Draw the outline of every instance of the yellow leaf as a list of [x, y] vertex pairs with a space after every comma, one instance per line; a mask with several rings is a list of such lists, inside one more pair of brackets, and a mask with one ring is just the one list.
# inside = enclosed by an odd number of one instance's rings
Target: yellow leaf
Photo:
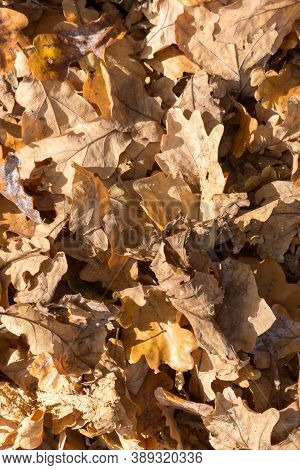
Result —
[[149, 367], [158, 372], [161, 364], [167, 364], [174, 369], [178, 371], [186, 371], [192, 369], [194, 364], [191, 352], [197, 348], [197, 343], [193, 334], [189, 331], [180, 327], [178, 320], [178, 313], [172, 305], [167, 301], [164, 293], [156, 289], [151, 289], [145, 305], [141, 307], [132, 302], [127, 301], [124, 306], [126, 316], [132, 316], [132, 327], [124, 331], [124, 343], [130, 363], [136, 363], [144, 355], [148, 363]]

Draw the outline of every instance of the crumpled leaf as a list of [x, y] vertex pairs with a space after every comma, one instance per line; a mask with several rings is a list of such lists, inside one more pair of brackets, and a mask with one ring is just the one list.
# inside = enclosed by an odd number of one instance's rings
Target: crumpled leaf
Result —
[[224, 298], [222, 306], [219, 309], [217, 320], [219, 326], [236, 351], [251, 351], [255, 346], [258, 337], [270, 329], [275, 321], [275, 317], [265, 300], [259, 297], [254, 276], [249, 267], [235, 260], [228, 258], [222, 262], [222, 269], [221, 273], [222, 279], [222, 285], [224, 289]]
[[222, 363], [221, 370], [218, 370], [219, 377], [224, 377], [236, 374], [239, 365], [239, 361], [233, 349], [221, 332], [214, 320], [214, 306], [222, 302], [223, 298], [223, 293], [212, 275], [201, 273], [197, 273], [192, 280], [182, 272], [168, 264], [164, 252], [164, 245], [161, 245], [160, 251], [151, 266], [157, 277], [161, 287], [166, 293], [175, 308], [185, 315], [193, 327], [194, 332], [199, 345], [217, 359], [220, 359]]
[[251, 76], [251, 82], [252, 86], [257, 87], [257, 91], [255, 93], [255, 98], [260, 101], [263, 107], [267, 109], [272, 109], [283, 117], [286, 114], [288, 101], [291, 96], [297, 96], [299, 93], [300, 75], [297, 67], [290, 64], [285, 68], [284, 68], [278, 73], [272, 70], [264, 73], [262, 69], [254, 69]]
[[33, 302], [48, 303], [52, 298], [55, 290], [58, 283], [67, 270], [68, 266], [64, 252], [59, 252], [51, 259], [49, 252], [50, 246], [48, 240], [38, 237], [34, 237], [29, 241], [26, 238], [10, 242], [7, 250], [0, 250], [1, 280], [2, 286], [7, 288], [11, 282], [17, 290], [15, 300], [21, 302]]
[[278, 305], [274, 305], [273, 310], [276, 320], [268, 331], [264, 333], [257, 343], [253, 351], [255, 355], [255, 362], [258, 368], [265, 368], [269, 366], [273, 355], [276, 361], [277, 360], [299, 351], [299, 344], [300, 338], [299, 334], [300, 324], [292, 320], [284, 308]]
[[43, 429], [44, 409], [34, 408], [27, 396], [11, 384], [3, 383], [0, 389], [0, 435], [1, 433], [0, 446], [1, 450], [19, 449], [30, 450], [39, 447], [43, 440]]
[[200, 187], [201, 193], [201, 207], [204, 217], [210, 217], [210, 206], [213, 205], [212, 196], [223, 193], [225, 183], [225, 179], [221, 168], [218, 162], [218, 148], [223, 132], [223, 125], [217, 125], [208, 136], [201, 117], [201, 113], [197, 110], [193, 112], [189, 120], [186, 119], [180, 109], [175, 108], [168, 113], [167, 128], [167, 135], [163, 136], [162, 145], [162, 153], [157, 155], [156, 159], [163, 171], [174, 178], [178, 176], [184, 179], [190, 184]]
[[216, 407], [214, 413], [203, 420], [205, 425], [210, 432], [210, 442], [215, 449], [234, 450], [267, 450], [271, 448], [271, 436], [272, 430], [279, 419], [279, 412], [275, 409], [271, 408], [263, 413], [256, 413], [247, 406], [240, 397], [237, 397], [232, 389], [228, 387], [222, 393], [218, 393], [216, 399]]
[[76, 393], [74, 388], [69, 394], [62, 391], [50, 392], [52, 391], [41, 391], [37, 393], [39, 403], [46, 408], [48, 413], [52, 414], [52, 430], [56, 435], [67, 427], [79, 428], [82, 434], [91, 437], [97, 436], [114, 430], [116, 426], [118, 418], [118, 408], [119, 398], [115, 388], [116, 376], [112, 373], [108, 373], [107, 375], [97, 380], [91, 387], [88, 393]]
[[[111, 314], [105, 305], [95, 302], [91, 302], [91, 307], [87, 303], [87, 310], [83, 302], [83, 305], [72, 305], [72, 297], [65, 307], [72, 315], [72, 308], [76, 315], [74, 319], [69, 318], [69, 323], [64, 323], [56, 319], [53, 313], [24, 304], [19, 304], [11, 307], [5, 312], [1, 312], [1, 321], [6, 327], [11, 332], [18, 336], [23, 335], [26, 339], [32, 353], [36, 355], [47, 352], [53, 356], [57, 367], [62, 373], [71, 374], [81, 373], [90, 371], [97, 363], [103, 350], [103, 345], [106, 335], [105, 325], [107, 324]], [[82, 318], [77, 316], [82, 314]]]
[[153, 175], [153, 176], [135, 181], [134, 186], [135, 191], [143, 198], [142, 206], [147, 214], [156, 224], [161, 230], [170, 222], [176, 218], [180, 213], [188, 218], [197, 220], [198, 216], [200, 203], [198, 194], [193, 194], [189, 186], [180, 178], [167, 177], [161, 172]]

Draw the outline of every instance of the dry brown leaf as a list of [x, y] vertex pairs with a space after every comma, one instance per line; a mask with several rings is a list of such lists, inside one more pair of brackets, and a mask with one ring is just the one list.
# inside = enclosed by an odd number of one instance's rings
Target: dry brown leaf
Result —
[[94, 120], [98, 117], [93, 108], [79, 95], [75, 91], [71, 84], [66, 81], [62, 83], [54, 81], [40, 82], [34, 79], [25, 77], [19, 86], [16, 92], [16, 99], [19, 104], [25, 108], [22, 118], [22, 128], [24, 143], [29, 144], [35, 140], [43, 139], [50, 136], [55, 137], [63, 134], [69, 129], [83, 122], [88, 122]]
[[108, 242], [107, 237], [103, 229], [103, 218], [110, 212], [111, 208], [109, 193], [107, 189], [99, 177], [79, 166], [74, 163], [75, 173], [72, 191], [72, 202], [69, 226], [71, 231], [77, 232], [94, 246], [105, 251], [108, 247]]
[[128, 353], [128, 358], [130, 363], [137, 363], [144, 354], [150, 368], [158, 373], [160, 364], [167, 364], [175, 370], [180, 371], [184, 371], [192, 369], [194, 364], [192, 359], [191, 352], [197, 348], [197, 343], [193, 334], [188, 330], [181, 328], [177, 320], [178, 313], [170, 303], [166, 302], [166, 297], [164, 293], [156, 289], [152, 289], [147, 293], [145, 299], [147, 303], [143, 306], [139, 306], [129, 299], [125, 303], [121, 322], [127, 324], [132, 324], [132, 327], [124, 331], [124, 345]]
[[233, 154], [236, 158], [240, 158], [248, 147], [250, 146], [254, 139], [254, 132], [258, 129], [258, 124], [256, 119], [251, 117], [244, 107], [240, 103], [236, 103], [237, 113], [235, 119], [239, 125], [239, 129], [235, 135], [232, 150]]
[[[152, 263], [151, 267], [155, 273], [161, 287], [166, 293], [175, 308], [185, 315], [191, 324], [193, 328], [198, 344], [216, 359], [215, 367], [217, 367], [219, 377], [235, 376], [239, 365], [239, 361], [233, 349], [221, 332], [214, 320], [214, 307], [223, 301], [223, 293], [216, 280], [212, 275], [198, 272], [191, 281], [188, 276], [178, 269], [174, 268], [167, 262], [164, 251], [164, 245], [162, 244], [158, 254]], [[220, 360], [219, 365], [216, 361]]]
[[[23, 335], [26, 339], [31, 351], [34, 356], [46, 352], [53, 355], [56, 366], [61, 373], [72, 374], [76, 374], [90, 371], [98, 362], [103, 351], [103, 347], [106, 336], [106, 325], [111, 314], [105, 305], [97, 302], [91, 302], [91, 306], [86, 309], [85, 305], [73, 306], [71, 298], [69, 303], [64, 307], [70, 309], [70, 313], [74, 308], [76, 316], [74, 320], [69, 319], [69, 324], [58, 321], [53, 314], [48, 312], [45, 308], [43, 311], [25, 304], [19, 304], [11, 307], [5, 312], [1, 312], [1, 321], [6, 327], [11, 332], [18, 336]], [[78, 313], [85, 315], [81, 318], [77, 319]]]
[[205, 417], [210, 415], [213, 411], [212, 407], [209, 405], [187, 401], [165, 390], [161, 386], [155, 390], [155, 397], [160, 404], [169, 407], [183, 410], [189, 413], [195, 414], [196, 416]]
[[232, 450], [251, 450], [267, 450], [271, 448], [271, 434], [274, 427], [279, 419], [279, 413], [276, 409], [271, 408], [263, 413], [256, 413], [247, 406], [240, 397], [237, 397], [232, 389], [228, 387], [222, 393], [218, 393], [216, 397], [216, 407], [213, 414], [204, 419], [204, 424], [211, 433], [210, 442], [215, 449]]
[[177, 103], [177, 104], [183, 111], [186, 118], [196, 110], [200, 110], [201, 114], [206, 130], [209, 132], [218, 124], [222, 121], [222, 110], [220, 107], [219, 100], [213, 98], [213, 87], [209, 83], [209, 78], [207, 74], [203, 73], [199, 73], [192, 76], [189, 81]]
[[153, 4], [149, 10], [144, 10], [144, 13], [149, 20], [154, 26], [146, 37], [142, 54], [142, 58], [147, 59], [152, 58], [155, 53], [171, 45], [176, 43], [175, 31], [176, 25], [176, 21], [179, 15], [183, 13], [184, 10], [182, 4], [177, 0], [154, 0]]
[[279, 305], [274, 305], [273, 310], [276, 320], [273, 324], [272, 327], [259, 338], [253, 351], [255, 355], [255, 365], [261, 369], [269, 367], [272, 360], [277, 360], [299, 351], [300, 335], [300, 323], [292, 320], [284, 308]]
[[174, 178], [165, 176], [163, 172], [159, 172], [150, 177], [134, 181], [134, 190], [142, 197], [142, 206], [148, 216], [158, 227], [161, 231], [165, 227], [167, 223], [175, 219], [181, 214], [191, 219], [198, 220], [199, 216], [199, 208], [200, 202], [198, 194], [193, 194], [189, 186], [179, 177]]
[[28, 397], [18, 389], [9, 383], [2, 383], [0, 390], [0, 425], [1, 435], [0, 446], [2, 450], [16, 449], [20, 448], [26, 450], [30, 450], [39, 447], [43, 440], [43, 428], [44, 410], [33, 407]]
[[233, 259], [227, 258], [222, 264], [221, 278], [224, 291], [224, 299], [217, 316], [217, 322], [224, 334], [236, 351], [250, 351], [255, 345], [258, 337], [270, 329], [275, 320], [275, 317], [265, 300], [259, 297], [254, 275], [249, 267]]
[[[83, 123], [79, 124], [63, 136], [47, 138], [25, 147], [16, 153], [21, 162], [23, 170], [21, 173], [22, 178], [28, 178], [34, 168], [34, 163], [39, 163], [52, 158], [52, 163], [45, 163], [44, 171], [47, 171], [45, 178], [48, 186], [50, 185], [53, 193], [62, 193], [71, 195], [71, 191], [74, 174], [73, 162], [95, 172], [105, 179], [111, 176], [115, 170], [118, 164], [119, 156], [126, 148], [130, 141], [130, 136], [117, 130], [114, 122], [109, 120], [101, 119], [90, 123]], [[39, 164], [39, 171], [43, 168]]]
[[225, 186], [226, 181], [221, 168], [218, 162], [218, 148], [223, 132], [223, 125], [217, 125], [208, 136], [199, 110], [194, 111], [188, 121], [179, 108], [174, 108], [168, 113], [167, 124], [167, 135], [163, 136], [162, 145], [162, 153], [157, 155], [156, 159], [163, 171], [174, 178], [179, 177], [183, 178], [190, 184], [200, 188], [201, 194], [201, 209], [204, 219], [211, 218], [214, 211], [214, 204], [212, 200], [212, 196], [222, 194]]
[[295, 321], [299, 321], [300, 317], [299, 305], [300, 299], [300, 287], [298, 284], [288, 283], [286, 277], [282, 268], [275, 260], [269, 259], [261, 261], [253, 258], [240, 258], [241, 261], [250, 265], [256, 280], [258, 291], [260, 296], [265, 299], [271, 308], [274, 304], [278, 304], [284, 307]]
[[56, 27], [57, 33], [47, 34], [40, 34], [35, 37], [33, 44], [36, 50], [29, 58], [28, 64], [35, 78], [42, 81], [49, 80], [58, 80], [62, 81], [66, 78], [70, 64], [77, 61], [89, 52], [93, 52], [101, 57], [110, 39], [115, 38], [119, 33], [118, 28], [114, 29], [114, 25], [119, 20], [114, 13], [110, 14], [103, 14], [98, 20], [82, 25], [76, 27], [74, 23], [59, 23]]
[[17, 291], [15, 299], [20, 302], [34, 302], [47, 303], [51, 300], [58, 283], [68, 269], [66, 258], [64, 252], [58, 252], [52, 259], [49, 255], [50, 246], [48, 240], [38, 237], [33, 237], [30, 241], [25, 238], [10, 242], [6, 250], [0, 250], [1, 276], [2, 287], [7, 287], [11, 282]]
[[38, 401], [52, 416], [52, 432], [56, 434], [69, 427], [79, 428], [81, 433], [89, 437], [97, 436], [115, 430], [118, 419], [118, 410], [119, 398], [115, 388], [116, 377], [113, 373], [109, 373], [105, 376], [97, 380], [91, 387], [88, 393], [76, 393], [75, 388], [71, 394], [63, 391], [50, 392], [52, 391], [41, 391], [37, 393]]
[[287, 109], [287, 103], [290, 97], [299, 95], [300, 75], [297, 67], [290, 64], [285, 68], [284, 68], [278, 73], [272, 70], [264, 73], [262, 69], [254, 69], [251, 75], [251, 85], [258, 88], [255, 94], [255, 98], [259, 101], [265, 109], [272, 109], [277, 112], [283, 117], [286, 113]]
[[158, 72], [163, 74], [166, 77], [172, 80], [175, 80], [182, 77], [185, 73], [196, 73], [200, 72], [200, 67], [196, 64], [190, 60], [175, 46], [169, 46], [156, 53], [152, 59], [147, 60], [147, 63], [152, 67]]
[[107, 110], [109, 104], [112, 119], [117, 121], [123, 130], [128, 131], [133, 131], [137, 140], [146, 139], [150, 142], [156, 142], [160, 141], [162, 132], [160, 124], [163, 114], [161, 107], [155, 98], [149, 96], [145, 88], [146, 73], [141, 64], [133, 57], [135, 54], [135, 45], [126, 38], [115, 43], [106, 50], [105, 57], [105, 62], [101, 66], [101, 71], [105, 86], [107, 96], [101, 96], [101, 107], [105, 106]]

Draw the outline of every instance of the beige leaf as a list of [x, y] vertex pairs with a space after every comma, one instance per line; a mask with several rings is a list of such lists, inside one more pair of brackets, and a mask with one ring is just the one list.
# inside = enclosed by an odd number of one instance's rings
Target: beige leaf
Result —
[[213, 414], [204, 419], [204, 424], [211, 433], [210, 440], [213, 447], [218, 450], [267, 450], [271, 448], [271, 435], [273, 428], [279, 419], [279, 413], [276, 409], [271, 408], [263, 413], [257, 413], [253, 411], [245, 404], [241, 398], [236, 396], [234, 392], [231, 388], [226, 388], [222, 394], [218, 393], [216, 399], [216, 407]]
[[153, 5], [151, 5], [151, 10], [145, 10], [144, 13], [149, 20], [154, 26], [146, 37], [142, 54], [142, 58], [152, 58], [155, 53], [173, 44], [176, 44], [175, 29], [176, 20], [179, 15], [183, 13], [184, 9], [180, 2], [177, 0], [154, 0]]
[[[296, 3], [289, 0], [277, 0], [274, 4], [274, 0], [263, 0], [249, 4], [248, 0], [238, 0], [220, 10], [220, 30], [216, 36], [216, 40], [226, 43], [234, 43], [242, 46], [244, 40], [248, 36], [250, 43], [254, 47], [253, 41], [259, 31], [261, 31], [262, 35], [258, 46], [264, 53], [275, 52], [281, 44], [284, 37], [291, 31], [293, 23], [300, 15], [300, 6]], [[272, 36], [272, 49], [268, 50], [269, 41]], [[274, 29], [277, 33], [273, 39]]]
[[101, 71], [104, 82], [107, 95], [103, 104], [110, 102], [110, 108], [111, 118], [117, 122], [122, 130], [134, 132], [136, 140], [146, 139], [150, 142], [159, 142], [162, 134], [160, 123], [164, 112], [156, 99], [148, 95], [145, 86], [146, 73], [142, 65], [133, 57], [136, 53], [134, 43], [125, 37], [123, 40], [119, 41], [108, 48], [105, 55], [105, 64], [101, 63]]
[[299, 188], [291, 182], [276, 181], [264, 186], [256, 192], [255, 198], [257, 206], [262, 203], [262, 206], [243, 214], [235, 219], [234, 223], [246, 232], [248, 240], [253, 244], [257, 244], [258, 252], [262, 258], [271, 258], [276, 260], [282, 262], [284, 254], [288, 249], [294, 237], [297, 233], [299, 221], [299, 213], [300, 195]]
[[215, 26], [219, 19], [219, 15], [212, 12], [203, 6], [193, 7], [187, 7], [182, 15], [179, 16], [176, 22], [176, 42], [181, 50], [185, 53], [186, 56], [205, 70], [208, 74], [215, 75], [219, 75], [228, 80], [237, 82], [240, 78], [238, 60], [236, 53], [236, 48], [231, 40], [225, 44], [215, 41], [213, 35]]
[[114, 430], [116, 426], [118, 418], [118, 410], [119, 398], [115, 388], [116, 377], [113, 373], [109, 373], [103, 377], [97, 380], [90, 388], [87, 393], [76, 393], [75, 389], [72, 393], [57, 392], [47, 391], [48, 392], [41, 391], [37, 393], [38, 401], [52, 416], [52, 432], [56, 434], [70, 426], [76, 429], [80, 428], [82, 434], [91, 437], [97, 436]]
[[275, 260], [269, 259], [261, 261], [254, 258], [239, 258], [244, 263], [250, 265], [256, 280], [259, 295], [266, 300], [269, 306], [273, 306], [275, 304], [279, 304], [287, 310], [293, 320], [298, 321], [300, 320], [300, 286], [295, 283], [288, 283], [283, 269]]
[[187, 58], [177, 47], [173, 45], [165, 48], [158, 52], [154, 55], [153, 59], [148, 59], [147, 62], [149, 65], [169, 79], [174, 80], [181, 78], [186, 73], [200, 73], [201, 71], [199, 66]]
[[209, 355], [206, 351], [199, 348], [199, 349], [193, 352], [193, 356], [195, 365], [191, 373], [191, 377], [189, 385], [190, 392], [202, 402], [211, 401], [215, 399], [215, 393], [211, 386], [216, 379], [217, 372], [214, 368], [214, 365], [211, 360]]
[[202, 210], [207, 211], [205, 205], [210, 203], [212, 196], [223, 193], [226, 179], [218, 162], [218, 148], [223, 132], [223, 125], [217, 125], [208, 136], [199, 110], [194, 111], [188, 121], [179, 108], [174, 108], [168, 112], [167, 125], [167, 135], [163, 137], [162, 144], [162, 153], [157, 155], [156, 159], [163, 171], [174, 178], [178, 176], [185, 179], [190, 184], [200, 187], [201, 193], [201, 200]]
[[272, 70], [265, 73], [262, 69], [258, 68], [253, 70], [251, 76], [251, 85], [257, 87], [257, 91], [255, 93], [255, 98], [259, 101], [265, 109], [272, 109], [279, 113], [283, 118], [286, 113], [288, 100], [292, 96], [299, 95], [300, 74], [298, 68], [294, 64], [290, 64], [278, 73]]
[[13, 448], [17, 448], [19, 447], [25, 450], [35, 449], [40, 446], [43, 440], [43, 429], [44, 409], [37, 409], [31, 416], [27, 417], [22, 421], [20, 426], [18, 430], [16, 441]]
[[41, 82], [31, 78], [25, 77], [19, 86], [16, 92], [16, 101], [26, 109], [22, 116], [22, 125], [23, 137], [25, 144], [29, 144], [35, 140], [43, 139], [50, 136], [55, 137], [65, 133], [69, 128], [74, 127], [82, 122], [88, 122], [97, 119], [97, 114], [91, 106], [78, 94], [70, 83], [66, 81], [62, 83], [55, 81], [51, 81]]
[[258, 129], [258, 124], [256, 119], [251, 117], [244, 106], [243, 107], [240, 103], [236, 103], [237, 113], [235, 120], [239, 123], [239, 128], [234, 137], [234, 140], [232, 150], [233, 153], [236, 158], [240, 158], [248, 147], [250, 146], [254, 139], [254, 132]]
[[133, 187], [142, 198], [142, 207], [150, 218], [159, 227], [162, 231], [167, 223], [177, 218], [180, 213], [188, 218], [198, 220], [199, 206], [199, 195], [193, 194], [189, 186], [179, 177], [175, 178], [167, 177], [161, 171], [147, 178], [140, 179], [135, 181]]
[[78, 165], [74, 164], [75, 170], [72, 192], [72, 203], [70, 216], [69, 227], [72, 232], [77, 232], [94, 246], [104, 251], [108, 249], [108, 242], [107, 237], [103, 230], [103, 217], [110, 212], [111, 208], [109, 193], [107, 189], [99, 177], [91, 172], [83, 168]]
[[280, 415], [279, 421], [275, 426], [272, 433], [272, 438], [273, 442], [277, 443], [284, 440], [284, 439], [288, 438], [290, 432], [300, 427], [300, 412], [299, 405], [297, 401], [295, 401], [285, 408], [279, 411]]
[[34, 409], [30, 401], [29, 397], [24, 394], [21, 390], [6, 382], [2, 382], [0, 389], [0, 448], [4, 450], [21, 448], [25, 450], [29, 450], [37, 448], [42, 443], [43, 437], [43, 427], [44, 409]]
[[16, 301], [22, 299], [31, 302], [37, 302], [46, 303], [50, 301], [54, 293], [56, 286], [68, 268], [66, 258], [63, 252], [56, 253], [54, 257], [50, 258], [49, 252], [50, 248], [49, 241], [41, 237], [33, 237], [30, 241], [25, 238], [10, 242], [6, 250], [0, 250], [0, 264], [2, 267], [1, 275], [3, 286], [8, 286], [10, 281], [17, 291], [16, 296]]
[[299, 450], [300, 448], [300, 427], [297, 429], [293, 430], [285, 440], [276, 445], [272, 446], [272, 450]]
[[71, 164], [75, 163], [96, 172], [100, 176], [105, 179], [111, 176], [117, 167], [119, 159], [119, 155], [123, 152], [129, 143], [130, 139], [129, 135], [118, 131], [114, 122], [104, 119], [100, 119], [90, 123], [83, 123], [74, 128], [64, 135], [57, 137], [49, 137], [35, 143], [27, 146], [18, 151], [17, 155], [21, 162], [21, 167], [20, 174], [23, 179], [29, 178], [34, 167], [34, 163], [42, 162], [48, 159], [52, 159], [53, 163], [46, 163], [38, 168], [40, 172], [46, 172], [45, 178], [53, 193], [63, 193], [71, 196], [71, 188], [75, 170]]
[[135, 363], [139, 361], [142, 355], [144, 355], [150, 368], [152, 368], [157, 374], [160, 364], [167, 364], [174, 369], [180, 371], [187, 371], [193, 367], [192, 351], [197, 348], [197, 344], [193, 334], [187, 330], [181, 328], [177, 320], [178, 313], [171, 304], [167, 301], [164, 293], [156, 289], [151, 289], [146, 296], [146, 304], [142, 307], [135, 304], [133, 301], [127, 300], [124, 307], [122, 322], [130, 323], [129, 317], [132, 319], [132, 327], [123, 331], [124, 335], [123, 342], [128, 353], [129, 363]]
[[275, 321], [275, 317], [265, 300], [259, 297], [255, 280], [250, 268], [244, 264], [230, 258], [227, 258], [222, 264], [222, 286], [224, 289], [224, 301], [218, 312], [217, 322], [224, 334], [236, 351], [250, 351], [255, 346], [257, 338], [268, 330]]
[[253, 352], [255, 356], [255, 365], [261, 369], [269, 367], [271, 362], [272, 358], [279, 359], [283, 358], [291, 354], [299, 352], [300, 348], [300, 323], [292, 320], [284, 308], [279, 305], [274, 305], [273, 310], [276, 320], [268, 331], [263, 334], [258, 340]]
[[196, 110], [200, 110], [203, 121], [204, 121], [205, 129], [209, 132], [222, 121], [222, 110], [219, 104], [219, 100], [215, 100], [212, 95], [213, 91], [213, 87], [209, 83], [209, 78], [207, 74], [202, 72], [202, 74], [196, 74], [191, 77], [186, 86], [182, 95], [177, 102], [177, 106], [179, 106], [187, 117]]

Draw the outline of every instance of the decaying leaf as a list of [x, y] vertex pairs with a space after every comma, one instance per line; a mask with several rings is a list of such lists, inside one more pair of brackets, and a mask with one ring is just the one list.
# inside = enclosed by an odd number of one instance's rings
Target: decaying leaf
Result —
[[222, 449], [233, 450], [237, 449], [250, 450], [267, 450], [271, 448], [271, 434], [274, 427], [279, 419], [279, 412], [275, 409], [271, 408], [263, 413], [255, 413], [245, 404], [241, 398], [237, 397], [231, 388], [226, 388], [222, 394], [218, 393], [216, 399], [216, 408], [213, 414], [207, 417], [204, 421], [207, 428], [210, 432], [210, 442], [215, 449]]

